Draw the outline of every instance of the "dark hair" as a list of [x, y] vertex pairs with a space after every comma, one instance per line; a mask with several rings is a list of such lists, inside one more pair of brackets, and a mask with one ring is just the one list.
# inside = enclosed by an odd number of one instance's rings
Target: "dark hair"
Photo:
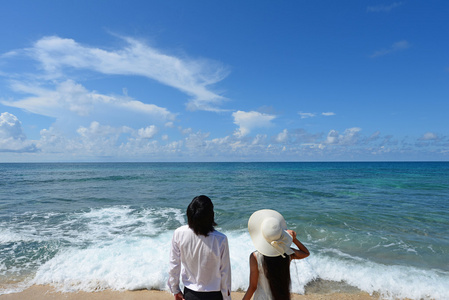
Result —
[[290, 300], [290, 286], [291, 282], [290, 271], [290, 256], [283, 254], [285, 255], [284, 259], [282, 256], [272, 257], [263, 256], [263, 264], [264, 272], [269, 284], [272, 295], [274, 300]]
[[212, 202], [210, 198], [203, 195], [193, 198], [187, 209], [187, 217], [189, 226], [197, 235], [201, 235], [208, 236], [209, 233], [215, 230], [213, 227], [217, 225], [214, 220], [214, 207]]

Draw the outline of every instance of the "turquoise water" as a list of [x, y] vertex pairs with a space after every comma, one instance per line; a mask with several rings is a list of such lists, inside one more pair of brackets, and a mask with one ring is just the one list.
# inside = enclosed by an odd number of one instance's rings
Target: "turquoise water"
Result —
[[284, 215], [289, 227], [297, 231], [300, 238], [312, 253], [310, 257], [292, 264], [293, 290], [298, 293], [354, 287], [371, 293], [379, 293], [386, 297], [421, 299], [449, 299], [449, 263], [449, 162], [386, 163], [160, 163], [0, 164], [0, 294], [19, 291], [32, 284], [52, 284], [62, 290], [137, 289], [148, 288], [166, 290], [169, 245], [173, 230], [185, 222], [185, 209], [193, 197], [200, 194], [208, 195], [215, 205], [217, 229], [228, 235], [231, 251], [233, 290], [245, 290], [248, 284], [248, 258], [253, 248], [246, 227], [248, 218], [256, 209], [269, 208], [277, 210]]

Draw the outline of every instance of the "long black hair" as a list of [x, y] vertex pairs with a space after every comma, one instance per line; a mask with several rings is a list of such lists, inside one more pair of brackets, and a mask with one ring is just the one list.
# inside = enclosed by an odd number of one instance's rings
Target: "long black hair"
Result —
[[203, 195], [201, 195], [194, 198], [188, 206], [187, 211], [188, 226], [198, 235], [208, 236], [209, 233], [215, 230], [213, 227], [217, 225], [214, 220], [214, 207], [212, 202], [210, 198]]
[[290, 256], [284, 254], [285, 257], [279, 256], [273, 257], [263, 256], [263, 266], [265, 275], [267, 278], [273, 298], [275, 300], [290, 300], [290, 287], [291, 283], [290, 270]]

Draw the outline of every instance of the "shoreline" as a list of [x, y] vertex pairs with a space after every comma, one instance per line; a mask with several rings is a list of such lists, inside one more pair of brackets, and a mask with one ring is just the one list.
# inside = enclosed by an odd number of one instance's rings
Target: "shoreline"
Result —
[[[0, 300], [20, 300], [24, 299], [43, 300], [58, 300], [62, 299], [67, 300], [149, 300], [173, 300], [174, 298], [172, 294], [167, 291], [155, 290], [120, 291], [107, 290], [96, 292], [59, 292], [49, 285], [34, 285], [22, 291], [17, 293], [6, 294], [0, 295]], [[292, 294], [292, 300], [329, 300], [333, 299], [340, 300], [367, 300], [382, 299], [378, 296], [369, 295], [367, 292], [349, 293], [334, 292], [336, 293], [322, 294], [305, 294], [307, 295]], [[243, 298], [244, 292], [232, 292], [231, 295], [232, 299], [239, 299]]]

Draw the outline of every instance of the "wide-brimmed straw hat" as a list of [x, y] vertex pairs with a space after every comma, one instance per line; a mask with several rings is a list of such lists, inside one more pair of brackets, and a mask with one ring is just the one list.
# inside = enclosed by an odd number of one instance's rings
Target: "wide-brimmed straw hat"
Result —
[[248, 226], [249, 233], [256, 249], [262, 254], [269, 257], [282, 256], [284, 257], [284, 254], [290, 255], [294, 253], [290, 246], [292, 242], [292, 238], [288, 232], [286, 231], [287, 227], [286, 223], [282, 215], [277, 211], [269, 209], [263, 209], [253, 213], [249, 219]]

